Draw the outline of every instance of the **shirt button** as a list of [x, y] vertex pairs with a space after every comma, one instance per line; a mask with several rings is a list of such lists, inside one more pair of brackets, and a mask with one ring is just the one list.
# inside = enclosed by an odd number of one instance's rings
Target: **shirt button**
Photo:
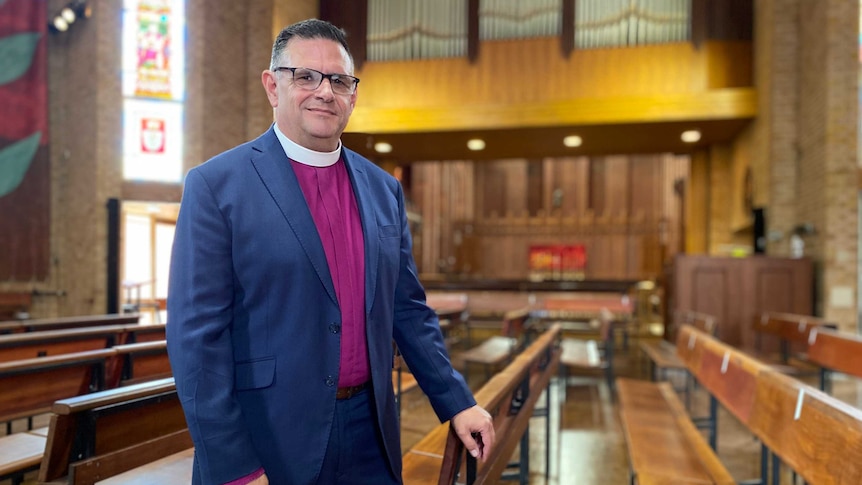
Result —
[[331, 333], [335, 334], [339, 333], [341, 329], [341, 325], [335, 323], [331, 323], [329, 327]]
[[325, 379], [325, 384], [330, 387], [334, 386], [335, 384], [335, 379], [331, 376], [330, 376]]

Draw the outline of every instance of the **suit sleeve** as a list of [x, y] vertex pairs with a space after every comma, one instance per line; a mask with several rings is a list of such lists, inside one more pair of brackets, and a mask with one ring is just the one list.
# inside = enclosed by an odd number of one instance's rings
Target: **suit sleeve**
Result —
[[202, 174], [197, 170], [192, 170], [187, 177], [177, 223], [171, 260], [168, 302], [167, 347], [177, 389], [195, 447], [197, 470], [204, 484], [223, 484], [252, 473], [262, 466], [256, 455], [239, 406], [234, 397], [234, 362], [231, 338], [232, 312], [234, 301], [234, 279], [230, 223], [220, 209], [216, 197]]
[[418, 277], [418, 273], [412, 253], [412, 240], [407, 219], [403, 195], [399, 183], [397, 194], [401, 215], [401, 223], [402, 231], [400, 253], [400, 268], [395, 297], [394, 337], [405, 360], [441, 422], [451, 419], [455, 414], [477, 404], [462, 375], [453, 368], [439, 324], [438, 318], [435, 311], [427, 306], [425, 293]]

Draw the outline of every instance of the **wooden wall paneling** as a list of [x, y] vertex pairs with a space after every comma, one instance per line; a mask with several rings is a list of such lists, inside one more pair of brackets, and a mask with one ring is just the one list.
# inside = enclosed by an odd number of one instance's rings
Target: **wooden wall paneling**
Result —
[[[741, 267], [742, 286], [746, 297], [740, 311], [740, 316], [743, 327], [742, 343], [747, 346], [754, 346], [755, 337], [751, 327], [752, 321], [765, 311], [783, 312], [807, 315], [813, 315], [813, 269], [811, 261], [807, 259], [753, 257], [745, 259], [749, 263]], [[777, 351], [777, 345], [769, 348], [770, 343], [764, 342], [767, 350], [771, 348]]]
[[605, 158], [605, 169], [604, 173], [605, 195], [603, 211], [613, 215], [626, 212], [629, 207], [629, 200], [631, 195], [629, 174], [630, 156], [610, 156]]
[[675, 259], [673, 273], [674, 311], [696, 311], [713, 315], [718, 318], [718, 338], [732, 345], [738, 346], [741, 342], [739, 315], [739, 307], [742, 289], [737, 274], [734, 260], [727, 258], [713, 258], [706, 256], [679, 256]]

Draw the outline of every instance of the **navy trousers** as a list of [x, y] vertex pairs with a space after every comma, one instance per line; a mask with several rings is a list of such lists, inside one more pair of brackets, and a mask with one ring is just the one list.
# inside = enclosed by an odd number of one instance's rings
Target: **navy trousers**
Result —
[[384, 453], [382, 440], [376, 424], [371, 390], [366, 389], [348, 399], [337, 400], [335, 416], [321, 473], [317, 485], [401, 485], [401, 479], [393, 476]]

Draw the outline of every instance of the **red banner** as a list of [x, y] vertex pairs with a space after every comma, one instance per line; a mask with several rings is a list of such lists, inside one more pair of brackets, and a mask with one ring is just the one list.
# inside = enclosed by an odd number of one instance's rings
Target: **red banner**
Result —
[[47, 27], [46, 2], [30, 0], [0, 0], [0, 55], [4, 60], [4, 67], [0, 72], [0, 146], [0, 255], [0, 281], [33, 281], [46, 279], [49, 265], [50, 185], [48, 150], [47, 71]]
[[529, 248], [529, 270], [530, 278], [534, 280], [581, 280], [585, 278], [586, 266], [586, 247], [582, 244], [574, 245], [534, 245]]

